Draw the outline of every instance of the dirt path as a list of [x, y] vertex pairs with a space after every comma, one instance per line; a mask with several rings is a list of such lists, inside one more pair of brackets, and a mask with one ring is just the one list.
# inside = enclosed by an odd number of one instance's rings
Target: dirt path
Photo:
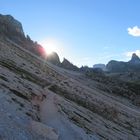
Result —
[[95, 138], [89, 136], [80, 128], [73, 124], [66, 118], [58, 112], [57, 107], [55, 103], [56, 99], [59, 98], [59, 97], [52, 92], [51, 91], [47, 91], [47, 98], [42, 102], [40, 110], [41, 112], [41, 119], [43, 123], [48, 125], [49, 126], [54, 128], [57, 132], [59, 135], [59, 139], [62, 140], [95, 140]]

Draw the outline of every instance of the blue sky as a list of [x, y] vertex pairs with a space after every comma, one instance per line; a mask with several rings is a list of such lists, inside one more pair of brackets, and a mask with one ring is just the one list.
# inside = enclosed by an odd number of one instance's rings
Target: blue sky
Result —
[[139, 17], [140, 1], [138, 0], [11, 0], [13, 1], [5, 0], [0, 0], [0, 14], [10, 14], [20, 21], [22, 23], [25, 33], [29, 35], [33, 40], [37, 41], [42, 44], [46, 44], [50, 41], [50, 46], [56, 51], [57, 51], [62, 61], [63, 57], [65, 57], [78, 66], [85, 65], [91, 66], [96, 63], [107, 63], [108, 61], [113, 59], [126, 61], [129, 60], [132, 53], [135, 52], [140, 56], [140, 15]]

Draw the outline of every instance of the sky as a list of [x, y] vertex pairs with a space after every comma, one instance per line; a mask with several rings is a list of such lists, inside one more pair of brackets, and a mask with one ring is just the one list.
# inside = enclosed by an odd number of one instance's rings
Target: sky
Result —
[[127, 61], [130, 59], [133, 52], [137, 53], [140, 57], [140, 18], [139, 14], [140, 6], [140, 0], [11, 0], [0, 0], [0, 14], [9, 14], [13, 16], [22, 23], [25, 34], [30, 36], [33, 40], [38, 42], [44, 46], [48, 48], [49, 51], [56, 51], [60, 57], [61, 61], [62, 61], [64, 57], [66, 58], [74, 64], [78, 66], [87, 65], [91, 67], [95, 64], [100, 63], [106, 64], [111, 60]]

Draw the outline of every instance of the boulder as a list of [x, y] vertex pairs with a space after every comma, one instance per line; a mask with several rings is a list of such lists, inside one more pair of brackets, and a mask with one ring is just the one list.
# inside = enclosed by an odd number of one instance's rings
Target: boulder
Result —
[[61, 64], [62, 67], [69, 70], [78, 71], [80, 69], [78, 67], [74, 65], [65, 58], [64, 59]]
[[60, 65], [60, 60], [58, 54], [55, 52], [53, 52], [53, 53], [47, 56], [47, 61], [55, 65]]

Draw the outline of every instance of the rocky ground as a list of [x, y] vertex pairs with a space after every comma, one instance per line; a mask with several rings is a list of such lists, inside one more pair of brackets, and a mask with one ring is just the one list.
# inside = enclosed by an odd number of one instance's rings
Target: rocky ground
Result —
[[96, 140], [100, 139], [119, 140], [140, 140], [140, 108], [134, 104], [128, 99], [119, 95], [111, 94], [107, 91], [103, 90], [98, 86], [100, 81], [88, 79], [83, 74], [69, 71], [63, 69], [48, 63], [44, 60], [21, 47], [10, 40], [0, 40], [0, 119], [0, 139], [5, 140], [76, 140]]

